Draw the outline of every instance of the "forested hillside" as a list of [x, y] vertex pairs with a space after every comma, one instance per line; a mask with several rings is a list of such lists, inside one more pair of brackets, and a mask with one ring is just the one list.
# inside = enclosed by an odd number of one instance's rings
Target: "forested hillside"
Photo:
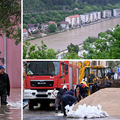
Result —
[[[47, 23], [49, 21], [54, 21], [58, 23], [61, 21], [64, 21], [66, 16], [77, 14], [82, 14], [95, 11], [110, 10], [112, 10], [116, 8], [120, 8], [120, 4], [119, 2], [120, 0], [23, 0], [23, 9], [24, 13], [23, 18], [24, 28], [28, 27], [25, 25], [28, 23], [36, 24], [39, 23]], [[78, 10], [75, 10], [75, 8], [78, 8]]]
[[106, 6], [109, 2], [112, 5], [114, 5], [120, 2], [120, 0], [23, 0], [23, 3], [24, 13], [40, 12], [42, 11], [51, 10], [62, 10], [64, 5], [66, 9], [72, 10], [76, 7], [80, 9], [83, 9], [86, 5], [90, 6], [88, 5], [95, 5], [99, 6], [103, 7], [101, 6]]

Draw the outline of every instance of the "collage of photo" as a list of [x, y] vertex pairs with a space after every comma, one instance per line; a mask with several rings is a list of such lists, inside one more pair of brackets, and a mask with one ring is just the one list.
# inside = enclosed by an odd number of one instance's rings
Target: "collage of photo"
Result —
[[47, 0], [1, 0], [0, 3], [0, 120], [85, 120], [120, 120], [120, 0]]

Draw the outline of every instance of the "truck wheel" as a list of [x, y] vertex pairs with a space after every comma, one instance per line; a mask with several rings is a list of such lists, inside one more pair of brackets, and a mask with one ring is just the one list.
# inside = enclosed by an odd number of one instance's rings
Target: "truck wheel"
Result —
[[31, 100], [29, 100], [29, 110], [33, 109], [33, 101]]

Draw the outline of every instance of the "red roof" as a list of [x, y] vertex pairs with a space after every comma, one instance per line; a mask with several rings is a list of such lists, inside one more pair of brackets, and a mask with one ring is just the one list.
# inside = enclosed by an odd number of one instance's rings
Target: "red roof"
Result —
[[69, 18], [73, 18], [80, 17], [80, 15], [75, 15], [71, 16], [68, 16]]
[[23, 29], [23, 33], [29, 32], [25, 29]]
[[48, 24], [53, 24], [57, 25], [58, 24], [54, 21], [49, 21]]

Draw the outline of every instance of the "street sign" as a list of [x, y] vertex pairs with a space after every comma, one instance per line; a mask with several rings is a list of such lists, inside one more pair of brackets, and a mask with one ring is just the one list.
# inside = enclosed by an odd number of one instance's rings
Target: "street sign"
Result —
[[120, 71], [120, 67], [119, 66], [117, 70], [118, 70], [119, 73]]
[[120, 72], [118, 72], [118, 76], [120, 76]]

